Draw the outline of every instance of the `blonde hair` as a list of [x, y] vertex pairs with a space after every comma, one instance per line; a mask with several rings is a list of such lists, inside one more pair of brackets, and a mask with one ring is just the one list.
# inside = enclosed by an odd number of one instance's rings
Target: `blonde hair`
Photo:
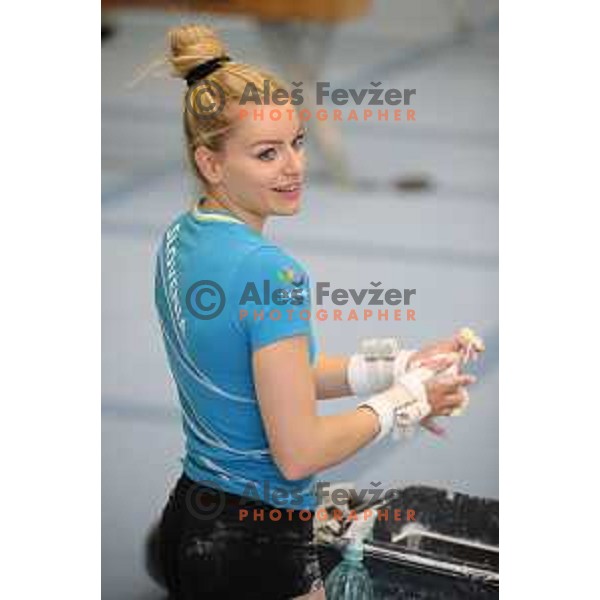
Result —
[[[198, 147], [203, 146], [214, 151], [221, 150], [226, 137], [236, 123], [231, 112], [228, 108], [241, 99], [247, 84], [253, 83], [261, 99], [263, 96], [264, 82], [269, 80], [271, 89], [288, 89], [288, 85], [273, 74], [254, 66], [231, 61], [222, 63], [221, 67], [205, 78], [207, 85], [198, 86], [198, 92], [194, 99], [194, 105], [200, 103], [204, 106], [223, 104], [222, 97], [209, 85], [212, 81], [224, 93], [224, 105], [220, 111], [209, 118], [202, 118], [190, 107], [187, 91], [184, 98], [183, 117], [188, 156], [195, 173], [206, 186], [207, 182], [198, 168], [194, 156]], [[227, 55], [227, 50], [213, 29], [199, 25], [183, 25], [169, 30], [168, 37], [170, 52], [168, 59], [172, 67], [173, 75], [184, 79], [193, 69], [206, 62]]]

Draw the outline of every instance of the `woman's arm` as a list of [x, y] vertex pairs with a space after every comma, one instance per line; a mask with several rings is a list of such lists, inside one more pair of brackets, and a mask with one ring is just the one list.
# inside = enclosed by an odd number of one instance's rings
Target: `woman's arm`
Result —
[[[253, 364], [255, 385], [262, 416], [273, 457], [285, 477], [289, 479], [300, 479], [343, 461], [376, 437], [379, 429], [379, 422], [376, 414], [367, 408], [357, 409], [330, 416], [317, 416], [316, 411], [316, 388], [308, 358], [308, 344], [306, 336], [294, 336], [256, 350], [253, 355]], [[331, 378], [341, 384], [340, 378], [335, 376]], [[338, 370], [332, 368], [330, 372], [334, 373]]]
[[347, 376], [349, 357], [341, 356], [331, 356], [319, 355], [317, 363], [313, 369], [313, 373], [316, 395], [317, 400], [333, 399], [352, 395], [352, 391], [348, 383]]
[[[273, 458], [285, 477], [289, 479], [301, 479], [344, 461], [366, 445], [377, 436], [380, 430], [379, 416], [370, 408], [364, 406], [334, 415], [320, 416], [316, 414], [316, 389], [313, 371], [309, 363], [308, 341], [306, 336], [293, 336], [262, 347], [253, 353], [254, 382], [262, 417]], [[463, 398], [460, 387], [474, 382], [470, 376], [459, 375], [442, 382], [426, 383], [427, 396], [432, 416], [445, 414], [462, 404]]]

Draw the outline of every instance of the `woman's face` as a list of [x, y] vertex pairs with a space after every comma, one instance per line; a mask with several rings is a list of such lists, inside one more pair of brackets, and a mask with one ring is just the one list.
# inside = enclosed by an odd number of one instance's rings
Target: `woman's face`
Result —
[[[260, 106], [252, 104], [243, 107], [248, 115], [244, 118], [237, 117], [235, 127], [225, 141], [223, 149], [216, 157], [218, 164], [217, 172], [219, 180], [214, 187], [217, 192], [222, 192], [229, 201], [242, 211], [262, 221], [270, 215], [292, 215], [298, 212], [301, 202], [305, 174], [306, 162], [304, 143], [305, 131], [294, 107], [290, 104], [282, 106]], [[255, 115], [255, 111], [262, 111], [262, 120]]]

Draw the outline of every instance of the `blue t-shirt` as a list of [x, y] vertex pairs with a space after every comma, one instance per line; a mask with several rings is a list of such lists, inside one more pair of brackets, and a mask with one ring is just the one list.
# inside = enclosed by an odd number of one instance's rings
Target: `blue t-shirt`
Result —
[[313, 477], [292, 481], [285, 479], [272, 457], [260, 412], [253, 381], [252, 354], [257, 349], [290, 336], [305, 335], [309, 338], [310, 362], [314, 364], [317, 352], [310, 317], [311, 306], [309, 277], [303, 266], [246, 224], [221, 211], [195, 209], [180, 216], [165, 232], [158, 252], [155, 288], [155, 297], [170, 367], [177, 387], [181, 407], [186, 444], [184, 471], [194, 481], [204, 481], [228, 492], [257, 499], [277, 507], [314, 510], [316, 503]]

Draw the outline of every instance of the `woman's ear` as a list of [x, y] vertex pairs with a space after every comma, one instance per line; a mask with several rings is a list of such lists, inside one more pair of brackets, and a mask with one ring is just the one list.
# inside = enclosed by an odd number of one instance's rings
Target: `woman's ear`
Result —
[[221, 167], [215, 152], [204, 146], [199, 146], [194, 153], [195, 162], [199, 171], [206, 180], [212, 185], [220, 183], [222, 175]]

